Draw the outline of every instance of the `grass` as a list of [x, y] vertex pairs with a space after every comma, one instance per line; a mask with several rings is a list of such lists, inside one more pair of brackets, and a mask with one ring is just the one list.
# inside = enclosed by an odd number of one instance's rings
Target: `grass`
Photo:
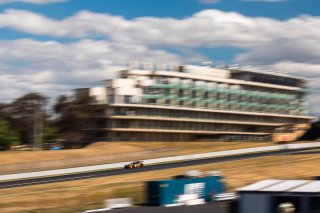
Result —
[[185, 172], [186, 170], [197, 169], [203, 171], [221, 170], [224, 177], [224, 181], [227, 185], [228, 190], [232, 191], [242, 186], [264, 179], [270, 178], [293, 179], [309, 179], [313, 176], [319, 175], [320, 157], [319, 153], [276, 156], [217, 163], [154, 171], [123, 175], [57, 183], [0, 190], [0, 212], [4, 213], [8, 212], [17, 213], [28, 211], [35, 211], [38, 213], [68, 213], [79, 212], [87, 209], [102, 208], [105, 199], [120, 197], [133, 197], [136, 203], [141, 203], [145, 200], [144, 193], [144, 182], [149, 180], [166, 179]]
[[270, 145], [274, 145], [273, 143], [231, 142], [143, 142], [100, 142], [91, 145], [86, 148], [73, 150], [47, 151], [12, 151], [2, 152], [0, 156], [0, 174], [18, 173], [32, 171], [52, 169], [64, 168], [99, 164], [146, 159], [179, 155], [201, 153], [206, 152], [255, 147]]

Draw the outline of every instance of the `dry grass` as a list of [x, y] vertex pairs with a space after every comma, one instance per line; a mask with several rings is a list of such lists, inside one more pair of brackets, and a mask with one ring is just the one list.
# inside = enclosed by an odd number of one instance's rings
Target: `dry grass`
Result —
[[99, 208], [103, 206], [103, 201], [108, 198], [123, 197], [134, 197], [136, 202], [141, 202], [144, 198], [144, 182], [149, 180], [164, 179], [180, 174], [187, 170], [196, 169], [203, 171], [219, 170], [223, 172], [224, 180], [227, 184], [229, 190], [233, 190], [244, 185], [264, 179], [271, 178], [298, 179], [308, 179], [313, 176], [319, 175], [320, 157], [319, 153], [311, 154], [266, 157], [228, 162], [209, 164], [179, 168], [154, 171], [132, 174], [75, 181], [42, 185], [0, 190], [0, 212], [19, 212], [35, 210], [38, 212], [62, 213], [67, 212], [79, 212], [85, 209]]
[[206, 152], [255, 147], [270, 145], [275, 145], [271, 143], [260, 143], [238, 142], [143, 142], [100, 142], [91, 145], [83, 149], [52, 151], [14, 151], [2, 152], [0, 156], [0, 165], [1, 167], [0, 174], [4, 174], [22, 172], [41, 170], [63, 168], [90, 165], [127, 161], [179, 155], [201, 153]]

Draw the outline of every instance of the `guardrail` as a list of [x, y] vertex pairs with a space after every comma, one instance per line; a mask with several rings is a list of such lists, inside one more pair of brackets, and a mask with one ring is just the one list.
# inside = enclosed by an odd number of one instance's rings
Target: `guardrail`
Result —
[[[158, 158], [154, 159], [144, 160], [145, 165], [157, 164], [192, 160], [209, 158], [231, 156], [245, 154], [264, 152], [272, 151], [289, 150], [301, 149], [310, 148], [320, 148], [320, 142], [312, 142], [314, 143], [293, 144], [289, 144], [270, 146], [254, 148], [248, 148], [233, 150], [222, 151], [196, 154], [168, 157]], [[120, 163], [106, 164], [100, 165], [79, 167], [62, 169], [50, 170], [37, 172], [21, 173], [16, 174], [0, 175], [0, 181], [7, 181], [21, 179], [29, 179], [38, 177], [55, 176], [67, 174], [89, 172], [102, 170], [115, 169], [123, 168], [127, 162], [118, 162]]]

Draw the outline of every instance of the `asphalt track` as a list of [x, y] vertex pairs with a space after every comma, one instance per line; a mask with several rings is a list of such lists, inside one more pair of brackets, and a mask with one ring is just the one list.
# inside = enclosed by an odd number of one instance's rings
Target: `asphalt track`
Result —
[[136, 169], [117, 169], [98, 171], [83, 173], [71, 174], [56, 176], [45, 177], [19, 180], [0, 182], [0, 188], [9, 188], [27, 186], [34, 185], [51, 183], [68, 181], [84, 179], [101, 177], [119, 175], [124, 174], [135, 173], [165, 169], [182, 167], [196, 165], [212, 163], [231, 161], [237, 160], [254, 158], [266, 156], [271, 156], [287, 154], [293, 154], [298, 153], [302, 151], [312, 150], [312, 148], [304, 148], [306, 149], [288, 150], [283, 150], [263, 152], [260, 153], [244, 154], [232, 156], [217, 157], [187, 161], [175, 162], [161, 164], [151, 165], [146, 165], [142, 168]]

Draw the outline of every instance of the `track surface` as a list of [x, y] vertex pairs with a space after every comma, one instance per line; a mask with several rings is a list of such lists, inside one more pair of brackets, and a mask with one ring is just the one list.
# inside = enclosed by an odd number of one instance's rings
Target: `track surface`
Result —
[[283, 154], [294, 154], [302, 151], [313, 150], [309, 148], [310, 149], [288, 150], [272, 151], [259, 153], [247, 154], [232, 156], [219, 157], [203, 159], [195, 160], [188, 161], [176, 162], [146, 166], [142, 168], [136, 169], [114, 169], [110, 170], [98, 171], [84, 173], [61, 175], [62, 176], [45, 177], [29, 179], [10, 181], [0, 182], [0, 188], [10, 188], [17, 187], [34, 185], [51, 183], [83, 179], [100, 177], [109, 176], [119, 175], [123, 174], [136, 173], [149, 171], [166, 169], [173, 168], [204, 164], [222, 162], [254, 158], [265, 156], [273, 156]]

